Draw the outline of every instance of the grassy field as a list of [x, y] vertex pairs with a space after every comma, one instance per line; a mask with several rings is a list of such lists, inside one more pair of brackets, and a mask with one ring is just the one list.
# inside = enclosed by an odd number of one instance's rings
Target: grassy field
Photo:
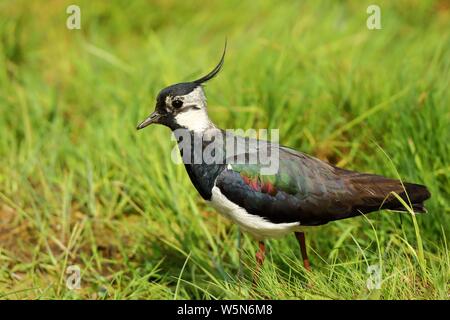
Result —
[[[112, 1], [0, 1], [0, 299], [250, 299], [450, 299], [450, 234], [450, 4], [446, 1], [376, 1], [381, 8], [382, 30], [367, 30], [367, 8], [373, 1], [309, 1], [304, 3], [271, 1]], [[313, 272], [303, 270], [295, 237], [267, 241], [268, 255], [258, 285], [251, 287], [256, 243], [202, 201], [191, 184], [183, 166], [171, 162], [172, 142], [168, 128], [153, 127], [137, 132], [134, 126], [152, 111], [157, 92], [167, 85], [196, 78], [210, 70], [220, 57], [225, 37], [229, 40], [224, 71], [206, 86], [210, 117], [222, 128], [279, 128], [281, 143], [350, 169], [376, 173], [428, 185], [433, 197], [427, 202], [428, 213], [416, 216], [385, 211], [327, 225], [306, 234]], [[74, 2], [81, 7], [81, 30], [66, 29], [66, 7]], [[382, 269], [381, 289], [367, 290], [368, 266], [379, 264]], [[71, 290], [66, 287], [67, 267], [78, 265], [82, 277], [80, 289]]]

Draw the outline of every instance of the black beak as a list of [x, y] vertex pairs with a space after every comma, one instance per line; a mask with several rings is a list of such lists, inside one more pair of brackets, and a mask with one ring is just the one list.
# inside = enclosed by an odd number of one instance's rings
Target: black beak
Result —
[[137, 126], [137, 130], [143, 129], [149, 125], [158, 123], [158, 121], [161, 117], [161, 115], [156, 111], [155, 110], [152, 114], [141, 123]]

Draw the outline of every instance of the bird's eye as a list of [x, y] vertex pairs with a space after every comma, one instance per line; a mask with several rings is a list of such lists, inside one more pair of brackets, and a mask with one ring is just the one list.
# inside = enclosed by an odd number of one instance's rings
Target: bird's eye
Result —
[[172, 103], [172, 105], [173, 107], [178, 109], [178, 108], [182, 107], [183, 103], [183, 101], [179, 100], [174, 100]]

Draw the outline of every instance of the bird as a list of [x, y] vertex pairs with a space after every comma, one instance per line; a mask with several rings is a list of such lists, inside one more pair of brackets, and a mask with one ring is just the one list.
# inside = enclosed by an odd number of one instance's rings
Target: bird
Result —
[[[190, 180], [202, 198], [221, 214], [240, 226], [241, 230], [251, 235], [259, 244], [255, 256], [258, 269], [263, 265], [265, 257], [265, 240], [273, 238], [277, 238], [293, 233], [298, 241], [304, 268], [310, 272], [311, 267], [306, 248], [305, 232], [311, 228], [321, 226], [333, 221], [354, 217], [382, 210], [401, 211], [409, 211], [402, 203], [407, 203], [414, 213], [426, 213], [424, 203], [431, 195], [426, 186], [369, 173], [365, 173], [344, 169], [289, 147], [273, 142], [251, 137], [240, 137], [216, 126], [208, 116], [206, 95], [204, 85], [218, 74], [224, 63], [227, 44], [226, 42], [219, 62], [209, 73], [193, 81], [177, 83], [162, 89], [157, 95], [155, 109], [148, 117], [137, 126], [138, 131], [152, 124], [159, 124], [170, 128], [175, 135], [182, 160]], [[262, 168], [266, 166], [257, 161], [249, 162], [249, 158], [267, 146], [277, 157], [278, 165], [274, 172], [264, 174]], [[226, 141], [234, 141], [237, 147], [232, 150], [226, 147]], [[213, 161], [201, 157], [210, 149]], [[262, 147], [254, 147], [253, 143], [261, 143]]]

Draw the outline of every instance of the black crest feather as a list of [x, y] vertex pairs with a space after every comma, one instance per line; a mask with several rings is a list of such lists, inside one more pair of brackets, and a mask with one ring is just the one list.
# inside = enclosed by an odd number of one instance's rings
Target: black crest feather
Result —
[[211, 72], [197, 80], [196, 80], [192, 82], [198, 85], [199, 85], [208, 81], [217, 75], [218, 73], [221, 69], [223, 65], [226, 52], [227, 42], [227, 40], [225, 40], [225, 44], [222, 56], [219, 62], [216, 66]]

